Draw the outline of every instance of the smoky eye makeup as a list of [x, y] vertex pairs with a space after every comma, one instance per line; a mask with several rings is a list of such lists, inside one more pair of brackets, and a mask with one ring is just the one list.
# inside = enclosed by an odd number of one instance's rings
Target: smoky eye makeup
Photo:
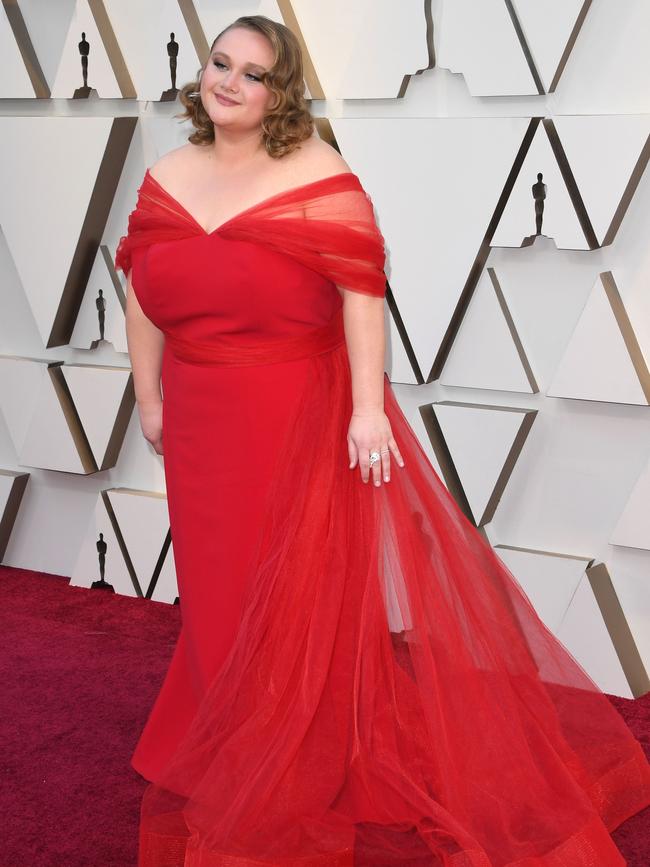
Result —
[[[221, 67], [226, 67], [227, 63], [218, 56], [212, 58], [213, 65], [218, 68]], [[249, 72], [245, 74], [250, 77], [253, 81], [259, 82], [262, 80], [262, 76], [256, 72]]]

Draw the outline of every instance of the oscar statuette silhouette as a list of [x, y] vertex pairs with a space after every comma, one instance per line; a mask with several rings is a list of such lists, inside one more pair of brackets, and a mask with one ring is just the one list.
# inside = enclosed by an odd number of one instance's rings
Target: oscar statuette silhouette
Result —
[[103, 295], [103, 291], [100, 287], [98, 291], [98, 295], [96, 299], [96, 307], [98, 316], [100, 336], [99, 337], [99, 342], [104, 341], [105, 327], [105, 322], [106, 300]]
[[178, 58], [179, 45], [176, 41], [174, 32], [170, 32], [170, 40], [166, 45], [169, 63], [171, 82], [171, 87], [167, 90], [163, 91], [160, 98], [160, 102], [173, 101], [177, 98], [178, 91], [176, 84], [177, 56]]
[[96, 545], [97, 550], [100, 576], [100, 580], [94, 581], [91, 585], [91, 589], [106, 590], [115, 593], [113, 586], [105, 581], [105, 565], [107, 548], [107, 544], [103, 537], [103, 533], [100, 532]]
[[537, 181], [532, 185], [531, 190], [534, 201], [536, 231], [534, 235], [526, 236], [521, 246], [530, 246], [535, 242], [536, 238], [545, 237], [542, 233], [542, 225], [545, 201], [547, 193], [547, 186], [543, 181], [543, 175], [540, 171], [537, 175]]
[[96, 90], [88, 86], [88, 61], [90, 49], [90, 45], [85, 36], [85, 31], [81, 35], [82, 39], [78, 44], [78, 48], [81, 59], [83, 86], [75, 89], [72, 99], [87, 99], [93, 93], [97, 96]]

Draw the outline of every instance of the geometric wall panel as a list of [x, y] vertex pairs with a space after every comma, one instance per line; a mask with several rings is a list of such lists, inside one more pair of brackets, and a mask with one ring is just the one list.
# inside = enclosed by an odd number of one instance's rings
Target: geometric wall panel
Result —
[[96, 464], [100, 471], [115, 465], [135, 404], [135, 399], [132, 374], [130, 368], [84, 364], [65, 364], [60, 369], [68, 388]]
[[153, 577], [146, 594], [151, 600], [170, 604], [174, 604], [179, 595], [178, 590], [173, 545], [169, 543], [160, 571], [157, 576]]
[[101, 491], [97, 496], [95, 507], [91, 513], [81, 547], [71, 574], [70, 585], [89, 588], [102, 579], [117, 593], [131, 597], [144, 596], [123, 543], [120, 530], [116, 525], [108, 500]]
[[[0, 198], [0, 224], [43, 342], [47, 347], [67, 343], [93, 262], [135, 123], [135, 118], [0, 117], [0, 162], [12, 168], [3, 175], [3, 194]], [[25, 223], [24, 213], [29, 210], [29, 227]]]
[[388, 301], [385, 307], [384, 325], [385, 345], [384, 367], [392, 384], [400, 383], [409, 384], [415, 384], [423, 382], [423, 375], [416, 373], [419, 369], [394, 298], [389, 290], [387, 296]]
[[602, 245], [611, 243], [621, 223], [650, 156], [650, 115], [582, 115], [578, 116], [555, 116], [553, 121], [598, 244]]
[[[613, 694], [631, 697], [639, 693], [634, 689], [635, 673], [643, 679], [644, 669], [634, 649], [628, 660], [622, 652], [622, 643], [613, 641], [597, 599], [598, 584], [595, 591], [589, 579], [592, 568], [602, 571], [603, 563], [594, 568], [592, 559], [498, 544], [493, 548], [516, 577], [542, 620], [552, 633], [561, 640], [600, 688]], [[630, 659], [634, 660], [634, 668], [625, 673]]]
[[[207, 58], [207, 51], [214, 35], [208, 34], [208, 45], [204, 33], [190, 33], [182, 6], [190, 7], [191, 13], [187, 18], [193, 19], [196, 14], [192, 8], [192, 4], [182, 4], [175, 0], [140, 0], [136, 3], [125, 3], [121, 0], [105, 0], [105, 8], [133, 85], [134, 94], [120, 94], [126, 96], [134, 95], [138, 100], [159, 101], [163, 93], [172, 87], [172, 80], [167, 45], [171, 40], [170, 34], [174, 32], [174, 40], [177, 44], [177, 62], [175, 87], [180, 88], [185, 82], [194, 80], [201, 65]], [[220, 29], [240, 15], [250, 13], [242, 8], [246, 3], [230, 3], [230, 10], [223, 10], [231, 13]], [[66, 71], [65, 88], [69, 91], [71, 86], [76, 86], [79, 74], [73, 66]], [[97, 88], [95, 78], [90, 74], [88, 83]], [[216, 9], [228, 5], [221, 2], [210, 4]], [[99, 90], [101, 97], [106, 95], [100, 85]], [[206, 55], [200, 58], [197, 49]], [[70, 56], [74, 57], [73, 51], [69, 51]]]
[[111, 343], [116, 352], [128, 352], [125, 324], [125, 297], [121, 282], [110, 262], [110, 253], [107, 246], [103, 244], [98, 249], [69, 343], [72, 347], [88, 350], [96, 347], [101, 339]]
[[507, 179], [529, 125], [528, 118], [447, 118], [331, 118], [331, 126], [342, 153], [372, 199], [388, 251], [386, 273], [420, 370], [428, 376], [485, 237]]
[[116, 592], [130, 596], [150, 597], [155, 588], [158, 600], [173, 603], [177, 593], [169, 533], [169, 522], [166, 498], [159, 493], [125, 488], [114, 488], [100, 492], [69, 582], [73, 585], [89, 587], [100, 578], [99, 548], [104, 548], [104, 579]]
[[[34, 90], [27, 67], [27, 58], [24, 58], [14, 34], [8, 15], [8, 7], [4, 4], [0, 4], [0, 43], [2, 55], [2, 61], [0, 79], [0, 99], [34, 97]], [[12, 17], [16, 15], [15, 7], [12, 11]]]
[[445, 400], [432, 405], [459, 481], [465, 494], [475, 522], [479, 527], [491, 520], [538, 411], [528, 409], [457, 402]]
[[49, 364], [32, 362], [33, 366], [42, 368], [44, 373], [35, 392], [30, 418], [18, 447], [18, 461], [20, 465], [80, 474], [97, 472], [115, 464], [135, 403], [132, 376], [129, 368], [88, 365], [62, 365], [59, 361]]
[[288, 6], [292, 7], [322, 88], [328, 98], [345, 99], [373, 99], [398, 97], [405, 75], [427, 67], [430, 63], [427, 42], [427, 25], [424, 4], [418, 0], [408, 0], [386, 5], [378, 15], [377, 4], [371, 0], [357, 0], [353, 3], [342, 0], [333, 0], [323, 5], [308, 0], [293, 0], [279, 3], [286, 25], [291, 26]]
[[[616, 592], [616, 598], [621, 615], [617, 621], [625, 629], [613, 629], [614, 635], [624, 648], [623, 659], [629, 657], [632, 663], [629, 667], [633, 672], [637, 668], [641, 673], [635, 688], [638, 695], [650, 690], [650, 595], [648, 591], [648, 555], [646, 551], [635, 551], [614, 548], [611, 566], [611, 582]], [[635, 647], [637, 649], [643, 669], [634, 660]], [[630, 636], [634, 639], [634, 644], [629, 640]], [[625, 626], [630, 634], [626, 635]], [[645, 671], [645, 682], [642, 678]]]
[[500, 544], [495, 544], [494, 549], [515, 576], [532, 603], [538, 615], [553, 633], [557, 634], [587, 567], [593, 563], [592, 558]]
[[650, 550], [650, 461], [638, 479], [632, 491], [620, 517], [609, 539], [610, 544], [635, 548]]
[[641, 405], [646, 406], [650, 403], [650, 373], [612, 274], [608, 271], [601, 273], [595, 283], [547, 392], [548, 396]]
[[[650, 112], [650, 53], [648, 49], [648, 34], [650, 30], [650, 4], [645, 0], [627, 0], [623, 3], [601, 1], [592, 3], [578, 38], [573, 47], [555, 94], [554, 106], [556, 114], [607, 114], [632, 115]], [[548, 0], [544, 3], [528, 0], [541, 8], [549, 6]]]
[[558, 632], [558, 636], [569, 648], [577, 660], [589, 673], [594, 672], [599, 674], [605, 690], [614, 694], [635, 697], [645, 694], [650, 688], [648, 673], [640, 657], [638, 648], [625, 617], [605, 564], [598, 563], [588, 568], [584, 580], [580, 583]]
[[[553, 239], [558, 248], [588, 250], [590, 246], [562, 172], [549, 138], [547, 125], [539, 123], [522, 163], [495, 232], [489, 242], [492, 247], [519, 247], [537, 234], [535, 203], [532, 187], [538, 182], [537, 174], [542, 173], [542, 183], [546, 185], [546, 197], [543, 203], [541, 234]], [[602, 166], [603, 183], [607, 183], [608, 175], [607, 166]]]
[[122, 94], [116, 78], [115, 69], [108, 52], [108, 45], [102, 37], [98, 24], [101, 20], [101, 14], [95, 16], [86, 0], [68, 0], [64, 3], [44, 3], [33, 0], [21, 1], [20, 6], [33, 49], [41, 60], [52, 98], [71, 99], [77, 89], [84, 85], [79, 47], [83, 32], [89, 48], [88, 59], [88, 85], [94, 97], [119, 98]]
[[0, 469], [0, 563], [3, 560], [12, 530], [16, 521], [22, 498], [30, 476], [26, 473]]
[[533, 65], [544, 91], [551, 92], [555, 89], [559, 78], [591, 5], [591, 0], [546, 0], [542, 5], [535, 0], [511, 0]]
[[436, 43], [437, 65], [463, 75], [470, 93], [474, 96], [512, 96], [538, 94], [538, 88], [528, 63], [505, 2], [498, 0], [443, 0], [441, 12], [434, 23], [440, 29]]
[[44, 359], [22, 358], [17, 356], [3, 355], [0, 359], [0, 406], [9, 436], [16, 454], [20, 453], [29, 429], [37, 403], [37, 397], [42, 387], [44, 380], [49, 379], [48, 367], [53, 361]]
[[127, 488], [115, 488], [103, 492], [111, 506], [115, 524], [119, 528], [123, 543], [143, 594], [150, 597], [149, 589], [152, 581], [156, 581], [170, 547], [169, 534], [169, 516], [166, 496], [158, 492], [140, 491]]
[[468, 387], [506, 391], [532, 393], [539, 391], [532, 370], [497, 278], [494, 268], [488, 267], [482, 273], [465, 313], [438, 381], [443, 385]]
[[95, 472], [97, 468], [89, 447], [65, 389], [61, 387], [61, 377], [56, 375], [55, 365], [48, 365], [38, 391], [35, 395], [35, 407], [24, 440], [18, 453], [18, 465], [76, 473]]

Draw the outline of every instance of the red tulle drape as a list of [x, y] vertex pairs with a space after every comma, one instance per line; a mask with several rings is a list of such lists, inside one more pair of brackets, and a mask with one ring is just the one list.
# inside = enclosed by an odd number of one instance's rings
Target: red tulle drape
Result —
[[[269, 363], [288, 356], [310, 358], [311, 374], [283, 450], [235, 644], [207, 692], [190, 729], [164, 773], [147, 787], [142, 805], [139, 867], [344, 867], [622, 867], [625, 863], [608, 832], [650, 802], [650, 768], [639, 744], [601, 690], [540, 620], [520, 585], [459, 507], [435, 472], [384, 377], [385, 410], [406, 464], [402, 469], [393, 460], [391, 481], [378, 488], [361, 483], [358, 470], [349, 470], [346, 435], [352, 409], [349, 362], [339, 320], [328, 334], [307, 333], [290, 348], [273, 343], [239, 348], [239, 363]], [[383, 295], [382, 239], [372, 217], [372, 206], [354, 174], [344, 173], [269, 199], [220, 226], [218, 234], [275, 246], [344, 286], [374, 295]], [[190, 215], [147, 174], [117, 260], [128, 271], [132, 249], [203, 232]], [[177, 341], [172, 350], [189, 363], [237, 363], [236, 346], [187, 346]]]
[[383, 296], [385, 290], [384, 261], [384, 241], [374, 219], [372, 202], [354, 173], [344, 172], [292, 188], [269, 197], [236, 215], [211, 232], [206, 232], [194, 217], [147, 171], [138, 192], [137, 206], [129, 216], [127, 235], [120, 238], [115, 261], [116, 267], [129, 274], [134, 250], [156, 243], [178, 240], [196, 235], [223, 237], [259, 243], [290, 256], [342, 286], [367, 295]]

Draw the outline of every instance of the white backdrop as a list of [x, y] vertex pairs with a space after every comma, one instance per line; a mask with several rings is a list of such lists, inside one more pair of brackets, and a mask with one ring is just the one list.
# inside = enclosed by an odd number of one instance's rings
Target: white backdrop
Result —
[[[106, 578], [118, 592], [172, 603], [177, 593], [169, 538], [162, 460], [142, 438], [133, 396], [124, 329], [124, 276], [113, 271], [113, 257], [147, 165], [185, 141], [191, 129], [174, 118], [181, 104], [159, 101], [171, 84], [165, 47], [172, 31], [179, 48], [176, 86], [194, 78], [216, 32], [239, 15], [260, 13], [286, 22], [303, 41], [307, 87], [322, 133], [334, 140], [370, 195], [388, 248], [387, 365], [397, 397], [441, 477], [526, 590], [540, 615], [602, 688], [617, 695], [636, 696], [650, 689], [650, 216], [650, 53], [650, 7], [645, 0], [439, 0], [292, 1], [104, 0], [105, 17], [83, 0], [22, 0], [11, 20], [0, 7], [0, 160], [3, 194], [0, 198], [0, 554], [5, 564], [72, 576], [71, 583], [87, 586], [99, 578], [96, 547], [100, 531], [107, 546]], [[83, 31], [89, 44], [89, 98], [71, 98], [82, 83], [78, 45]], [[547, 188], [541, 235], [537, 236], [532, 188], [540, 171]], [[99, 341], [97, 297], [105, 299], [104, 341]]]

